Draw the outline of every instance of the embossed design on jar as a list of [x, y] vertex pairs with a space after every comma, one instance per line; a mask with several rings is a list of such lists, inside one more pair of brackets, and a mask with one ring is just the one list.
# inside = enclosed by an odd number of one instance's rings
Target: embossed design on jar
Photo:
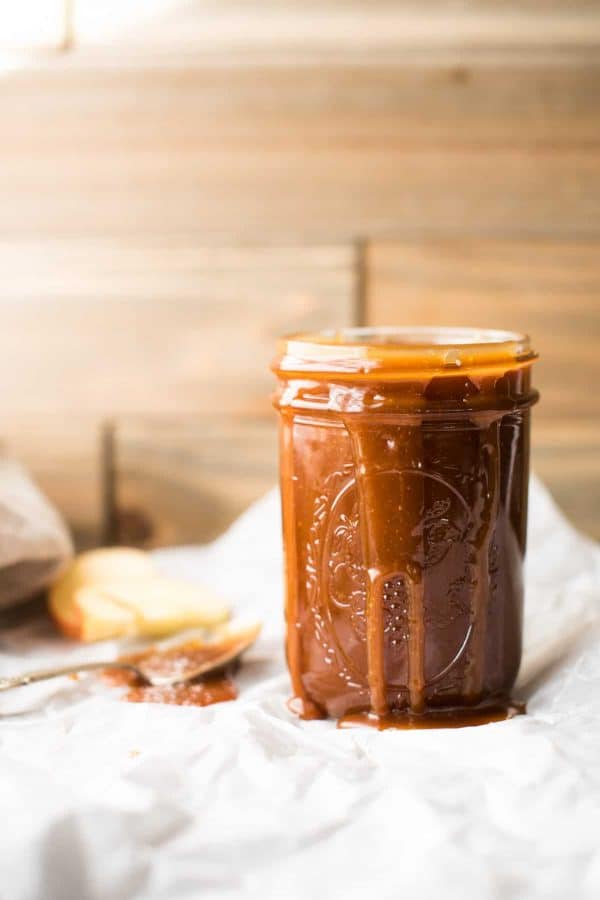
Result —
[[384, 627], [384, 634], [392, 647], [398, 646], [408, 639], [408, 605], [409, 601], [407, 585], [403, 574], [385, 580], [383, 588]]
[[341, 470], [330, 474], [325, 480], [320, 494], [315, 498], [307, 548], [306, 579], [307, 603], [312, 615], [315, 635], [328, 665], [333, 662], [340, 678], [348, 683], [358, 680], [364, 683], [364, 672], [357, 669], [352, 663], [352, 657], [344, 651], [345, 644], [337, 636], [335, 625], [337, 619], [349, 620], [356, 639], [364, 643], [366, 630], [365, 609], [367, 582], [367, 575], [363, 566], [358, 525], [358, 508], [352, 464], [346, 464]]
[[367, 576], [362, 561], [358, 516], [358, 504], [352, 491], [354, 499], [349, 513], [341, 512], [337, 526], [333, 528], [329, 545], [326, 580], [329, 603], [341, 609], [347, 609], [354, 632], [363, 642], [366, 638], [366, 621], [365, 612], [367, 588]]
[[[434, 584], [436, 568], [451, 553], [455, 553], [457, 573], [443, 597], [430, 595], [430, 602], [424, 609], [425, 626], [441, 633], [450, 625], [455, 636], [426, 666], [426, 684], [431, 685], [445, 677], [464, 655], [470, 634], [469, 599], [476, 577], [474, 570], [461, 553], [472, 522], [468, 506], [460, 493], [438, 474], [411, 469], [382, 471], [375, 476], [379, 480], [394, 479], [396, 490], [399, 478], [409, 482], [410, 489], [419, 490], [423, 500], [416, 517], [421, 524], [408, 546], [398, 546], [396, 570], [385, 577], [382, 600], [384, 611], [384, 645], [391, 662], [389, 688], [406, 689], [406, 651], [409, 635], [408, 614], [410, 581], [407, 572], [417, 570], [423, 572], [428, 584]], [[364, 644], [366, 636], [366, 608], [368, 577], [364, 564], [359, 530], [358, 491], [351, 466], [329, 476], [314, 504], [307, 559], [307, 599], [312, 609], [315, 631], [324, 654], [335, 659], [343, 678], [364, 681], [366, 671], [358, 671], [353, 663], [357, 655], [344, 652], [351, 631], [354, 642]]]

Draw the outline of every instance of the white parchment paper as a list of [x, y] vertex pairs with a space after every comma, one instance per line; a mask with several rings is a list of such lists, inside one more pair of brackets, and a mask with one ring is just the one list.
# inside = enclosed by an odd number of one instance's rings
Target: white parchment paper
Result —
[[[524, 662], [519, 691], [528, 701], [529, 715], [507, 722], [459, 730], [410, 732], [338, 731], [331, 722], [299, 722], [286, 709], [289, 687], [282, 654], [282, 581], [278, 499], [274, 492], [255, 505], [215, 545], [162, 552], [159, 557], [166, 570], [210, 583], [230, 597], [241, 614], [264, 618], [265, 632], [239, 678], [240, 700], [203, 709], [127, 704], [91, 679], [29, 688], [0, 697], [0, 900], [197, 900], [201, 898], [341, 898], [345, 900], [533, 898], [600, 898], [600, 550], [566, 524], [543, 488], [534, 481], [531, 492]], [[78, 648], [53, 636], [49, 625], [42, 621], [1, 634], [0, 673], [6, 674], [74, 657], [103, 657], [118, 651], [116, 644]]]

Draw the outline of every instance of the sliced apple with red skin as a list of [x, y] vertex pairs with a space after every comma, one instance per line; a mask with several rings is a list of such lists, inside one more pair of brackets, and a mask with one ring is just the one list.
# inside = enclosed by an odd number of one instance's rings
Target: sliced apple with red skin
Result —
[[91, 551], [76, 558], [58, 580], [50, 592], [49, 609], [60, 630], [69, 637], [86, 642], [125, 636], [161, 637], [189, 627], [212, 627], [229, 619], [229, 609], [226, 603], [205, 587], [158, 574], [149, 555], [137, 550], [126, 548], [109, 548], [104, 550]]

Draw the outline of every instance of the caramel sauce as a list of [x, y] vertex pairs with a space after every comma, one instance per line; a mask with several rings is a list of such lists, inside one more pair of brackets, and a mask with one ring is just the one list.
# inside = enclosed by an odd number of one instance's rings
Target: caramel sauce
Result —
[[[105, 669], [102, 678], [111, 685], [129, 687], [123, 698], [130, 702], [146, 702], [182, 705], [204, 706], [237, 699], [237, 690], [231, 678], [212, 673], [201, 680], [166, 686], [150, 686], [128, 669]], [[237, 642], [232, 639], [216, 642], [189, 641], [176, 646], [163, 648], [154, 646], [140, 652], [121, 657], [122, 661], [142, 665], [144, 671], [150, 676], [166, 676], [183, 675], [203, 664], [219, 657]], [[231, 664], [226, 668], [231, 669], [235, 666]]]
[[237, 696], [237, 690], [233, 682], [227, 678], [214, 678], [203, 682], [179, 684], [168, 687], [160, 686], [156, 687], [142, 684], [138, 682], [132, 685], [125, 695], [125, 699], [130, 702], [142, 702], [159, 703], [184, 706], [198, 706], [202, 707], [218, 703], [235, 700]]
[[481, 343], [452, 346], [378, 339], [358, 346], [351, 331], [341, 335], [289, 339], [274, 366], [280, 382], [276, 403], [281, 415], [281, 484], [286, 571], [287, 657], [294, 697], [291, 705], [303, 719], [333, 716], [344, 726], [361, 723], [379, 727], [446, 727], [505, 719], [518, 707], [493, 698], [509, 696], [520, 664], [522, 620], [522, 567], [525, 545], [529, 442], [529, 407], [538, 396], [531, 388], [530, 365], [535, 357], [518, 335], [483, 337]]
[[380, 731], [392, 729], [405, 730], [413, 730], [473, 727], [507, 720], [526, 713], [525, 705], [514, 701], [500, 701], [488, 702], [472, 707], [430, 709], [424, 714], [416, 714], [409, 710], [398, 711], [381, 716], [369, 711], [346, 714], [338, 720], [337, 727], [343, 729], [358, 727], [370, 727]]

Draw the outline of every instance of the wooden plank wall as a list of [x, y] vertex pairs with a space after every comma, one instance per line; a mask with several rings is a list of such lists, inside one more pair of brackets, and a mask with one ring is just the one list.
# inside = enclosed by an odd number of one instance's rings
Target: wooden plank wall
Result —
[[250, 416], [240, 413], [186, 417], [178, 420], [164, 416], [158, 419], [130, 418], [116, 422], [108, 432], [110, 443], [108, 447], [112, 492], [106, 499], [107, 541], [148, 546], [202, 542], [215, 538], [253, 501], [277, 482], [277, 425], [275, 415]]
[[[43, 488], [68, 516], [81, 544], [95, 543], [107, 530], [103, 456], [104, 422], [116, 420], [120, 448], [132, 432], [127, 423], [142, 416], [147, 420], [146, 436], [155, 434], [158, 454], [162, 445], [173, 450], [170, 485], [174, 494], [183, 489], [178, 455], [160, 420], [172, 421], [184, 455], [204, 459], [196, 421], [201, 415], [207, 445], [220, 434], [225, 445], [223, 457], [234, 473], [229, 494], [247, 467], [242, 454], [244, 427], [236, 433], [238, 455], [231, 457], [220, 419], [240, 415], [242, 423], [269, 412], [273, 380], [268, 368], [279, 333], [355, 321], [353, 248], [329, 246], [201, 248], [189, 237], [150, 239], [128, 235], [118, 238], [6, 239], [0, 242], [0, 264], [6, 280], [0, 284], [3, 324], [0, 333], [0, 375], [3, 385], [4, 444], [31, 466]], [[246, 500], [258, 495], [275, 481], [275, 443], [270, 456]], [[222, 491], [222, 509], [215, 508], [215, 521], [222, 524], [240, 510], [240, 501]], [[215, 529], [203, 512], [186, 539], [211, 536]], [[152, 453], [146, 438], [144, 455], [138, 454], [140, 478]], [[166, 532], [160, 525], [153, 536], [154, 543]], [[198, 471], [198, 483], [204, 486], [205, 472]], [[128, 496], [129, 488], [119, 489], [118, 498]], [[272, 441], [272, 419], [266, 433]], [[255, 440], [249, 424], [248, 442]], [[127, 449], [117, 459], [129, 459]], [[214, 413], [212, 426], [205, 416]], [[151, 483], [158, 477], [147, 471]]]
[[9, 73], [0, 84], [0, 196], [0, 235], [31, 237], [67, 235], [193, 235], [203, 244], [319, 242], [328, 244], [405, 235], [552, 235], [566, 238], [596, 236], [600, 190], [599, 119], [600, 55], [593, 61], [501, 60], [459, 55], [453, 64], [429, 55], [412, 62], [365, 66], [347, 65], [216, 67], [111, 68], [74, 55], [32, 71]]
[[[198, 434], [211, 446], [243, 447], [245, 428], [258, 458], [267, 454], [247, 416], [267, 416], [270, 380], [265, 367], [278, 331], [357, 321], [467, 321], [530, 328], [543, 356], [538, 370], [544, 399], [537, 412], [536, 462], [579, 525], [600, 534], [596, 478], [598, 399], [590, 387], [599, 377], [591, 336], [598, 330], [597, 242], [600, 237], [600, 14], [595, 2], [455, 3], [439, 0], [426, 9], [408, 2], [275, 4], [268, 1], [171, 4], [164, 18], [101, 40], [94, 25], [94, 3], [75, 3], [78, 46], [72, 53], [38, 56], [35, 65], [0, 76], [0, 377], [4, 386], [1, 434], [6, 445], [28, 461], [44, 487], [66, 512], [83, 543], [96, 542], [109, 525], [155, 542], [208, 538], [273, 477], [273, 456], [248, 494], [240, 481], [203, 506], [208, 472]], [[167, 496], [190, 487], [179, 479], [181, 457], [197, 461], [199, 506], [213, 514], [178, 518]], [[116, 418], [109, 444], [115, 491], [103, 491], [103, 423]], [[237, 472], [238, 454], [222, 455], [224, 468]], [[206, 414], [218, 406], [228, 417], [207, 422]]]

